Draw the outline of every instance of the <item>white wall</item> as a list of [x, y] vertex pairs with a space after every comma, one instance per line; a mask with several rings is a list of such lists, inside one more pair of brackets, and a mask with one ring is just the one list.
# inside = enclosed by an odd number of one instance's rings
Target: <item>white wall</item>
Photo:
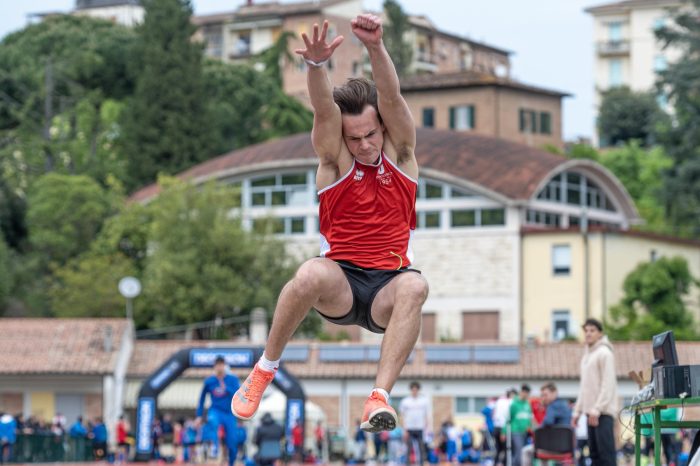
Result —
[[143, 22], [145, 12], [144, 7], [132, 5], [121, 5], [123, 6], [118, 6], [94, 8], [85, 9], [76, 11], [75, 14], [97, 18], [107, 19], [119, 24], [131, 27]]

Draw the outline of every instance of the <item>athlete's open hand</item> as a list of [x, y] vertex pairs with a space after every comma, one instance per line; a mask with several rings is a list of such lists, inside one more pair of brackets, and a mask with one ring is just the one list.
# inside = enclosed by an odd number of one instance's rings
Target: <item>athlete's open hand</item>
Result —
[[381, 18], [372, 14], [361, 14], [351, 21], [351, 25], [352, 31], [361, 42], [366, 46], [379, 44], [382, 39], [383, 31]]
[[335, 50], [344, 40], [343, 36], [337, 36], [330, 44], [326, 42], [328, 27], [328, 22], [324, 20], [320, 34], [318, 24], [313, 24], [313, 31], [311, 39], [303, 31], [301, 35], [306, 47], [305, 49], [296, 49], [295, 53], [301, 55], [305, 60], [309, 60], [318, 63], [324, 62], [330, 58]]

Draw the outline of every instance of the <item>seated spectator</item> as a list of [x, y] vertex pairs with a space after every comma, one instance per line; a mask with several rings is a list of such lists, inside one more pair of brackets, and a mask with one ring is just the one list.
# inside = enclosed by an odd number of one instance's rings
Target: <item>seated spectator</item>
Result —
[[[545, 415], [541, 427], [556, 425], [571, 425], [572, 416], [571, 409], [567, 401], [558, 397], [558, 392], [554, 382], [548, 382], [541, 387], [541, 399], [546, 408]], [[534, 454], [534, 445], [531, 444], [524, 447], [521, 453], [521, 462], [522, 466], [531, 466]]]

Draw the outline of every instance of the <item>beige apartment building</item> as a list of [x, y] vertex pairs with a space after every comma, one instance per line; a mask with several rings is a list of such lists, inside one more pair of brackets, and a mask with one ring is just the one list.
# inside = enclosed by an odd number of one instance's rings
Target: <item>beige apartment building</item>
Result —
[[415, 73], [450, 73], [468, 70], [503, 77], [510, 76], [510, 52], [490, 45], [475, 41], [439, 30], [428, 18], [422, 15], [410, 15], [409, 20], [411, 28], [405, 39], [413, 48], [413, 60], [409, 70]]
[[562, 109], [561, 100], [569, 94], [552, 90], [531, 86], [503, 77], [468, 71], [430, 75], [423, 74], [407, 77], [401, 81], [402, 92], [414, 117], [417, 126], [470, 132], [499, 138], [535, 147], [553, 146], [562, 147]]
[[[206, 42], [206, 55], [228, 62], [239, 62], [248, 60], [273, 45], [284, 31], [293, 32], [288, 44], [290, 52], [303, 46], [300, 36], [301, 32], [309, 31], [310, 25], [328, 20], [330, 36], [343, 35], [347, 40], [336, 52], [329, 65], [329, 75], [333, 85], [341, 85], [348, 77], [364, 75], [369, 72], [367, 53], [350, 31], [349, 20], [364, 11], [361, 0], [322, 0], [283, 4], [274, 2], [250, 2], [231, 12], [196, 17], [192, 20], [198, 27], [198, 38]], [[409, 70], [415, 73], [443, 73], [467, 70], [508, 77], [510, 70], [509, 51], [441, 31], [424, 16], [409, 16], [411, 29], [404, 38], [413, 46], [413, 60]], [[299, 57], [283, 58], [283, 85], [285, 92], [308, 103], [306, 84], [306, 65]]]
[[[681, 6], [681, 0], [626, 0], [593, 6], [584, 10], [593, 16], [594, 21], [593, 38], [595, 49], [594, 71], [595, 105], [599, 106], [602, 92], [616, 86], [627, 86], [635, 91], [653, 91], [658, 71], [664, 71], [669, 64], [679, 59], [680, 51], [674, 48], [663, 48], [661, 43], [655, 37], [656, 30], [670, 23], [673, 10]], [[667, 105], [665, 96], [659, 95], [659, 101], [662, 106]], [[605, 145], [605, 141], [600, 141], [601, 145]]]
[[[510, 52], [439, 30], [429, 19], [423, 16], [409, 16], [411, 28], [404, 39], [414, 48], [409, 77], [402, 80], [402, 89], [418, 126], [446, 129], [468, 130], [537, 147], [547, 145], [562, 146], [561, 101], [568, 94], [523, 84], [510, 79]], [[362, 3], [358, 0], [320, 0], [322, 1], [284, 4], [272, 3], [249, 3], [232, 12], [193, 18], [198, 27], [198, 38], [207, 43], [206, 55], [229, 62], [246, 61], [273, 45], [285, 30], [293, 33], [288, 45], [290, 51], [303, 46], [299, 35], [313, 24], [329, 19], [331, 36], [342, 34], [347, 40], [337, 50], [329, 65], [329, 76], [333, 85], [341, 85], [348, 77], [367, 75], [370, 71], [366, 51], [350, 32], [349, 19], [362, 12]], [[283, 58], [282, 76], [284, 91], [309, 105], [306, 84], [306, 65], [299, 57]]]

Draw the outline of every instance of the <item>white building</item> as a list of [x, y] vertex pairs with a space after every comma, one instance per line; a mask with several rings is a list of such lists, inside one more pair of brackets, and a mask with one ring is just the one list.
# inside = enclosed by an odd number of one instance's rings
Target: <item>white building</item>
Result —
[[[682, 2], [678, 0], [626, 0], [591, 7], [584, 10], [593, 16], [594, 20], [593, 38], [595, 50], [594, 76], [595, 90], [595, 107], [599, 107], [601, 100], [601, 93], [615, 86], [627, 86], [634, 91], [652, 91], [658, 73], [680, 57], [680, 50], [672, 48], [663, 49], [661, 44], [655, 37], [655, 30], [670, 24], [673, 9], [679, 7]], [[665, 106], [665, 97], [659, 96], [659, 102]]]
[[130, 27], [134, 26], [143, 22], [145, 11], [139, 0], [76, 0], [76, 7], [73, 14], [109, 20], [115, 23]]
[[[430, 284], [430, 294], [424, 306], [421, 340], [425, 342], [486, 341], [519, 342], [524, 336], [524, 302], [523, 275], [526, 268], [522, 231], [524, 227], [564, 229], [575, 228], [582, 224], [624, 230], [639, 220], [635, 207], [620, 182], [602, 166], [587, 160], [573, 160], [538, 149], [473, 133], [420, 128], [418, 132], [416, 153], [421, 169], [416, 207], [418, 224], [412, 243], [415, 256], [414, 266], [422, 272]], [[254, 229], [271, 215], [275, 218], [275, 233], [286, 236], [290, 251], [301, 260], [319, 255], [318, 212], [315, 185], [317, 162], [308, 132], [244, 148], [200, 164], [180, 175], [197, 183], [211, 180], [240, 185], [243, 226]], [[380, 337], [353, 326], [339, 327], [326, 322], [328, 332], [346, 331], [354, 341], [375, 341]], [[130, 200], [144, 202], [157, 195], [158, 186], [151, 185], [133, 194]]]

